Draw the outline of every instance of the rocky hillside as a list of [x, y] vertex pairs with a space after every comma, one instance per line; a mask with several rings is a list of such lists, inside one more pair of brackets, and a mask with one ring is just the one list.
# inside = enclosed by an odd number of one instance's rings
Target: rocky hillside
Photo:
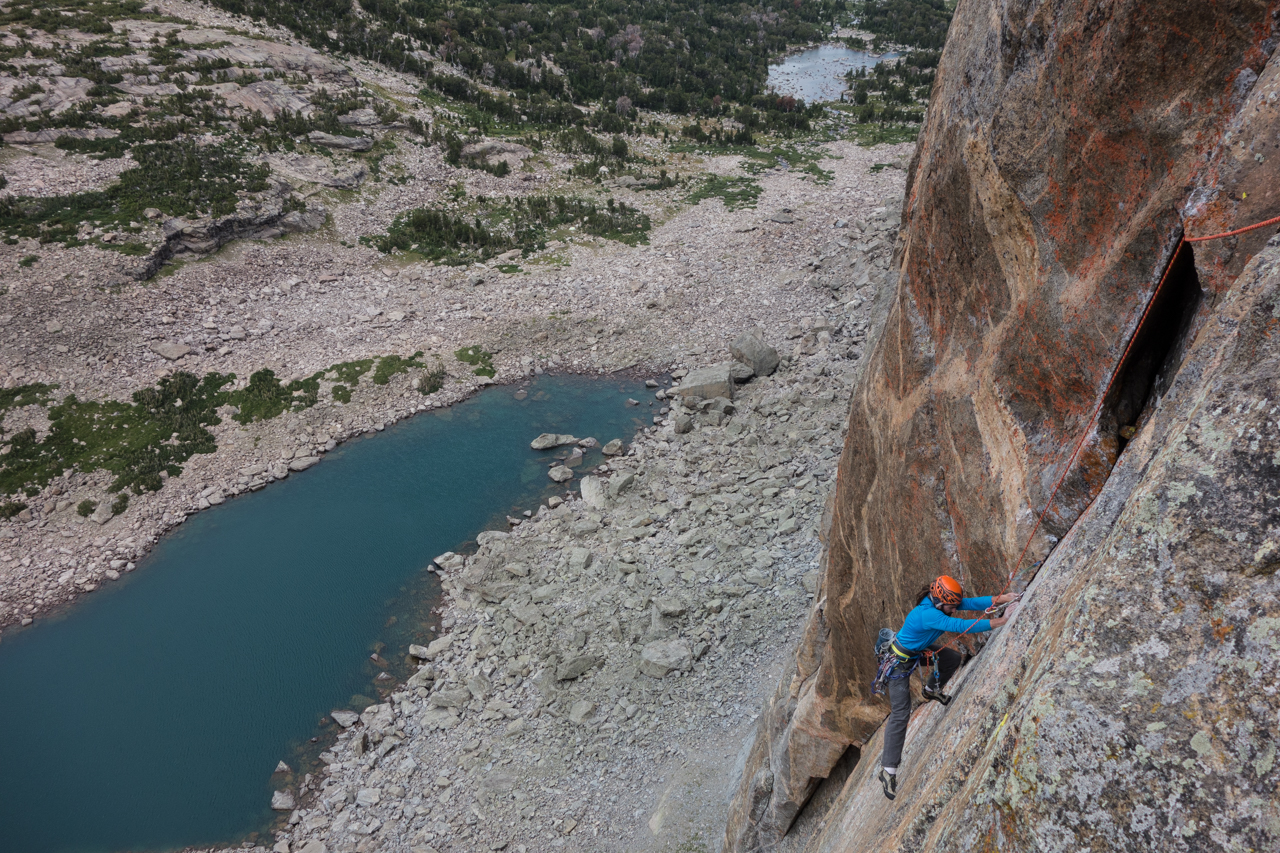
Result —
[[[1277, 3], [1167, 4], [973, 1], [956, 11], [910, 180], [893, 267], [901, 274], [886, 324], [854, 397], [830, 517], [822, 587], [794, 662], [765, 709], [736, 791], [725, 835], [725, 850], [773, 849], [836, 763], [854, 765], [810, 850], [1268, 849], [1276, 846], [1275, 655], [1278, 627], [1275, 403], [1280, 246], [1268, 244], [1275, 226], [1205, 243], [1180, 242], [1256, 223], [1279, 214], [1273, 159], [1278, 126]], [[885, 801], [876, 784], [884, 703], [869, 696], [876, 629], [898, 625], [921, 585], [944, 571], [974, 590], [1027, 589], [1026, 602], [958, 677], [951, 706], [925, 705], [912, 717], [897, 801]]]

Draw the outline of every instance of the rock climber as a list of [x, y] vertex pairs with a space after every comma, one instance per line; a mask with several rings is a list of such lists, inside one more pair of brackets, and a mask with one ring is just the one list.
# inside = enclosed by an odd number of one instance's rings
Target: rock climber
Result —
[[910, 676], [927, 652], [932, 652], [937, 663], [922, 692], [925, 698], [948, 704], [951, 698], [941, 691], [962, 662], [961, 653], [944, 647], [935, 651], [931, 647], [944, 632], [981, 633], [1005, 624], [1007, 617], [970, 620], [954, 618], [956, 610], [983, 611], [990, 607], [1016, 601], [1020, 596], [1011, 593], [990, 597], [963, 598], [961, 583], [945, 574], [920, 591], [915, 608], [908, 615], [889, 647], [898, 660], [889, 676], [887, 688], [892, 710], [886, 722], [880, 779], [886, 797], [891, 800], [896, 796], [896, 777], [911, 713]]

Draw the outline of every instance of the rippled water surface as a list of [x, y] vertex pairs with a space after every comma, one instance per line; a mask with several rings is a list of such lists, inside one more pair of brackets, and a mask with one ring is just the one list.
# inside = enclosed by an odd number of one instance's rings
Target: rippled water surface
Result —
[[[552, 484], [546, 475], [549, 454], [530, 451], [529, 440], [544, 431], [629, 440], [650, 410], [626, 407], [626, 398], [652, 399], [636, 381], [563, 377], [540, 379], [521, 402], [510, 388], [493, 388], [451, 409], [417, 416], [374, 436], [346, 443], [309, 471], [199, 514], [164, 539], [136, 571], [60, 615], [4, 636], [0, 654], [0, 845], [2, 853], [82, 853], [165, 849], [238, 840], [270, 823], [269, 795], [286, 780], [271, 773], [282, 758], [296, 767], [303, 747], [331, 708], [361, 706], [377, 698], [376, 674], [403, 664], [407, 644], [424, 640], [438, 587], [424, 568], [430, 559], [535, 504]], [[368, 657], [376, 650], [391, 664], [376, 665]]]
[[846, 86], [844, 76], [849, 70], [864, 67], [872, 67], [884, 58], [895, 58], [897, 54], [875, 55], [837, 45], [828, 44], [786, 56], [781, 63], [769, 66], [768, 85], [781, 95], [788, 95], [802, 100], [807, 104], [829, 101], [838, 101]]

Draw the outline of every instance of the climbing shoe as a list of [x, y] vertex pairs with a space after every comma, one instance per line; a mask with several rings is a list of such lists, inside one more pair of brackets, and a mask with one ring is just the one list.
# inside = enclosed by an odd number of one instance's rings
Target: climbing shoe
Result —
[[925, 699], [937, 701], [945, 706], [951, 702], [952, 697], [942, 692], [940, 688], [936, 689], [931, 686], [927, 685], [922, 688], [922, 694]]
[[882, 768], [879, 774], [879, 779], [882, 784], [884, 794], [888, 800], [894, 800], [896, 796], [896, 775], [889, 774]]

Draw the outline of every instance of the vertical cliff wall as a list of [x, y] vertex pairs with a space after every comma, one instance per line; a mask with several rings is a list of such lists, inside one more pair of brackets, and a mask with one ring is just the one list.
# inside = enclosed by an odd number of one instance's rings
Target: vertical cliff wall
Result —
[[[766, 850], [782, 837], [813, 790], [849, 747], [866, 753], [837, 802], [819, 849], [1040, 849], [1217, 848], [1234, 832], [1256, 850], [1274, 842], [1275, 743], [1258, 728], [1276, 726], [1275, 672], [1264, 653], [1276, 643], [1278, 526], [1275, 420], [1275, 269], [1259, 253], [1276, 228], [1191, 246], [1180, 237], [1224, 231], [1280, 214], [1280, 63], [1269, 63], [1276, 43], [1278, 2], [1127, 2], [960, 0], [911, 173], [896, 259], [900, 273], [895, 301], [854, 399], [831, 514], [823, 587], [791, 672], [766, 708], [731, 807], [725, 849]], [[1026, 607], [964, 673], [956, 702], [917, 711], [904, 760], [904, 792], [891, 807], [869, 784], [880, 748], [872, 738], [888, 708], [869, 696], [874, 632], [900, 623], [920, 586], [945, 571], [976, 592], [998, 590], [1013, 571], [1019, 588], [1035, 575]], [[1034, 524], [1060, 479], [1064, 482], [1039, 530]], [[1138, 335], [1134, 335], [1162, 277], [1165, 281]]]

